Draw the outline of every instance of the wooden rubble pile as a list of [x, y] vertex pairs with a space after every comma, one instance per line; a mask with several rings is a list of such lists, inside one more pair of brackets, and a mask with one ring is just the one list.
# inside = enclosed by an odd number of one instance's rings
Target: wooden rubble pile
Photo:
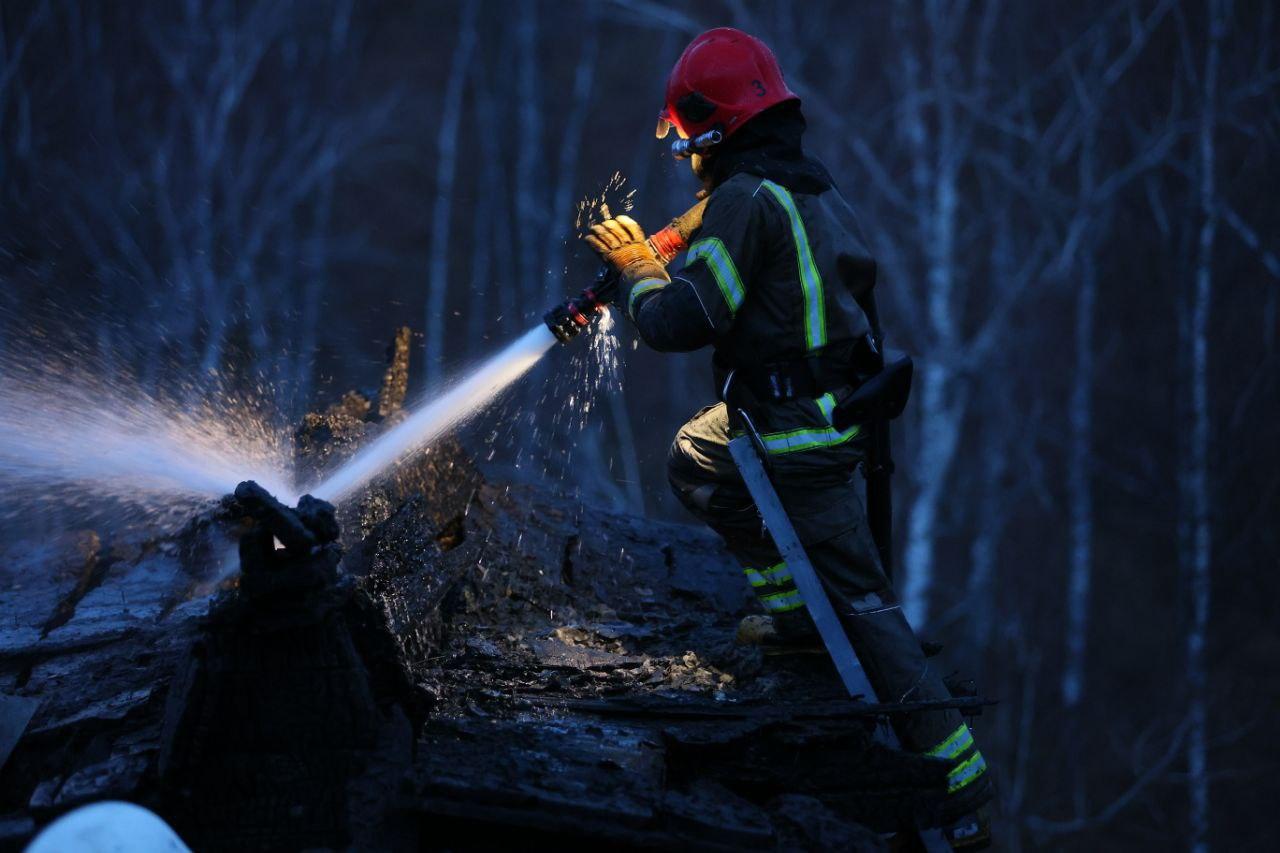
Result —
[[[0, 849], [18, 849], [42, 823], [79, 804], [109, 798], [140, 801], [173, 822], [196, 849], [474, 849], [582, 846], [880, 850], [884, 831], [935, 803], [946, 785], [934, 763], [879, 746], [870, 733], [889, 710], [849, 702], [821, 652], [768, 656], [734, 642], [736, 623], [755, 608], [738, 569], [708, 531], [595, 510], [538, 486], [489, 483], [452, 438], [341, 510], [342, 539], [312, 531], [297, 548], [263, 549], [263, 531], [300, 522], [254, 512], [231, 499], [177, 533], [135, 544], [82, 535], [9, 549], [0, 568], [0, 826]], [[407, 384], [408, 334], [398, 337], [380, 395], [349, 395], [327, 411], [308, 416], [297, 434], [301, 462], [318, 472], [338, 462], [399, 414]], [[228, 582], [211, 576], [210, 563], [239, 539], [244, 572]]]

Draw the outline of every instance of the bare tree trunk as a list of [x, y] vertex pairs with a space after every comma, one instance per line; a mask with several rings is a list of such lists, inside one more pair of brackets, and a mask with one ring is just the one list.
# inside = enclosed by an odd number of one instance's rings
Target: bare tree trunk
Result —
[[970, 546], [970, 569], [966, 592], [967, 608], [967, 627], [975, 654], [980, 654], [989, 646], [992, 636], [995, 591], [994, 585], [999, 547], [1004, 531], [1007, 509], [1003, 481], [1008, 464], [1009, 449], [1007, 444], [1008, 434], [993, 425], [987, 428], [982, 450], [983, 472], [977, 533]]
[[477, 171], [477, 190], [472, 223], [470, 277], [466, 315], [466, 358], [471, 362], [479, 354], [483, 340], [494, 314], [487, 298], [487, 291], [493, 284], [493, 228], [498, 199], [502, 197], [500, 147], [498, 138], [497, 106], [484, 70], [485, 62], [477, 63], [477, 74], [473, 83], [478, 149], [485, 165]]
[[[973, 655], [983, 655], [992, 641], [997, 601], [995, 583], [1000, 545], [1003, 538], [1011, 499], [1005, 480], [1015, 436], [1015, 421], [1002, 414], [1013, 409], [1012, 374], [1007, 364], [998, 360], [987, 374], [995, 380], [975, 385], [974, 395], [983, 394], [984, 413], [980, 444], [980, 494], [975, 524], [978, 529], [970, 545], [970, 565], [965, 599], [966, 621]], [[1010, 288], [1017, 271], [1013, 221], [1007, 210], [1008, 199], [999, 199], [997, 203], [1006, 209], [993, 215], [995, 226], [990, 253], [991, 280], [998, 290]]]
[[1088, 100], [1084, 105], [1087, 126], [1079, 155], [1079, 188], [1074, 233], [1088, 235], [1073, 242], [1084, 249], [1079, 252], [1079, 280], [1074, 282], [1076, 289], [1075, 330], [1075, 358], [1068, 418], [1070, 428], [1067, 479], [1070, 526], [1065, 638], [1065, 660], [1061, 682], [1063, 702], [1067, 709], [1076, 709], [1083, 695], [1093, 560], [1093, 504], [1092, 500], [1093, 398], [1095, 367], [1095, 307], [1097, 292], [1097, 276], [1094, 256], [1097, 230], [1088, 220], [1097, 215], [1094, 198], [1098, 103]]
[[320, 334], [321, 304], [328, 277], [328, 255], [323, 246], [329, 232], [335, 179], [332, 173], [325, 180], [318, 199], [312, 236], [308, 243], [308, 277], [304, 287], [303, 301], [293, 356], [294, 365], [292, 370], [291, 411], [304, 410], [311, 404], [311, 389], [315, 371], [315, 358]]
[[1094, 506], [1093, 497], [1094, 419], [1093, 395], [1096, 379], [1096, 345], [1097, 255], [1112, 195], [1139, 172], [1133, 169], [1160, 150], [1160, 135], [1128, 165], [1113, 168], [1101, 177], [1098, 160], [1106, 150], [1099, 142], [1099, 123], [1111, 89], [1141, 53], [1152, 31], [1166, 13], [1156, 8], [1140, 26], [1131, 26], [1118, 54], [1112, 57], [1102, 42], [1095, 48], [1089, 86], [1079, 88], [1081, 116], [1077, 121], [1081, 127], [1075, 212], [1060, 257], [1060, 267], [1067, 267], [1069, 285], [1075, 288], [1075, 357], [1069, 413], [1069, 442], [1067, 483], [1069, 511], [1069, 559], [1066, 603], [1065, 658], [1060, 687], [1065, 707], [1070, 710], [1079, 706], [1084, 695], [1094, 559]]
[[0, 131], [5, 128], [11, 100], [16, 97], [20, 103], [19, 116], [25, 119], [26, 131], [20, 135], [14, 150], [0, 150], [0, 182], [4, 181], [13, 165], [8, 159], [15, 154], [24, 159], [30, 154], [30, 139], [29, 130], [30, 116], [24, 92], [14, 84], [28, 46], [35, 33], [44, 23], [49, 11], [48, 2], [41, 2], [22, 23], [21, 29], [10, 44], [9, 34], [4, 27], [4, 22], [0, 19]]
[[547, 306], [562, 298], [565, 290], [564, 273], [565, 242], [572, 226], [574, 206], [573, 191], [587, 115], [591, 113], [591, 98], [597, 62], [598, 46], [598, 29], [594, 15], [588, 6], [583, 26], [585, 31], [578, 34], [581, 45], [575, 72], [570, 111], [562, 127], [560, 142], [556, 183], [551, 207], [545, 254], [544, 301]]
[[[510, 194], [502, 115], [504, 91], [500, 91], [489, 71], [489, 62], [477, 62], [473, 80], [478, 151], [483, 164], [479, 170], [478, 187], [472, 230], [471, 283], [468, 291], [467, 354], [469, 361], [476, 359], [484, 351], [489, 333], [512, 334], [517, 332], [521, 324], [513, 299], [499, 297], [499, 290], [509, 292], [518, 285], [518, 270], [513, 270], [510, 260], [516, 219], [509, 203]], [[509, 55], [511, 51], [512, 26], [504, 19], [495, 47], [500, 55]], [[506, 263], [495, 264], [495, 258]]]
[[1077, 293], [1075, 337], [1076, 351], [1069, 419], [1071, 433], [1068, 472], [1070, 527], [1070, 557], [1067, 596], [1066, 658], [1061, 685], [1063, 700], [1068, 709], [1079, 705], [1083, 690], [1093, 556], [1092, 451], [1094, 352], [1095, 307], [1097, 284], [1096, 268], [1090, 250], [1082, 254]]
[[1213, 290], [1212, 265], [1218, 215], [1215, 180], [1215, 138], [1220, 45], [1225, 32], [1228, 0], [1208, 0], [1209, 33], [1203, 80], [1203, 104], [1198, 131], [1199, 175], [1199, 205], [1203, 219], [1200, 230], [1191, 326], [1192, 435], [1189, 472], [1193, 555], [1191, 560], [1190, 595], [1192, 618], [1187, 637], [1187, 666], [1190, 691], [1190, 725], [1187, 748], [1190, 813], [1190, 849], [1196, 853], [1209, 851], [1210, 799], [1207, 748], [1208, 732], [1208, 678], [1206, 656], [1210, 610], [1212, 541], [1211, 536], [1209, 458], [1211, 436], [1210, 425], [1208, 326]]
[[911, 505], [906, 546], [904, 553], [905, 581], [903, 588], [903, 608], [912, 624], [922, 628], [929, 620], [929, 597], [934, 581], [934, 548], [942, 499], [957, 452], [968, 392], [948, 361], [956, 356], [957, 331], [953, 305], [955, 216], [957, 197], [954, 171], [944, 165], [937, 173], [934, 206], [929, 213], [929, 256], [927, 314], [935, 351], [923, 364], [919, 440], [916, 469], [922, 483]]
[[543, 295], [539, 248], [545, 212], [538, 200], [539, 183], [538, 179], [544, 159], [543, 155], [538, 46], [538, 4], [533, 0], [520, 4], [520, 15], [516, 25], [516, 85], [519, 104], [518, 118], [519, 134], [516, 148], [515, 205], [517, 214], [518, 264], [516, 270], [517, 281], [510, 288], [518, 296], [516, 311], [527, 311], [538, 308], [539, 299]]
[[952, 371], [936, 357], [924, 366], [922, 380], [920, 430], [915, 469], [921, 479], [920, 488], [911, 504], [904, 557], [905, 579], [902, 595], [903, 608], [910, 622], [918, 628], [927, 624], [929, 617], [929, 599], [934, 577], [935, 540], [944, 490], [957, 453], [965, 402], [948, 398], [954, 378]]
[[441, 110], [437, 146], [436, 194], [433, 208], [430, 250], [427, 303], [425, 315], [424, 374], [429, 387], [437, 384], [443, 376], [447, 301], [449, 282], [450, 231], [455, 178], [457, 169], [458, 141], [463, 92], [476, 40], [476, 25], [478, 2], [469, 0], [462, 7], [459, 31]]
[[[922, 628], [929, 620], [929, 597], [934, 581], [934, 549], [942, 498], [956, 455], [966, 404], [966, 391], [950, 363], [957, 357], [959, 337], [954, 302], [956, 267], [955, 247], [959, 165], [965, 155], [963, 142], [957, 138], [955, 109], [946, 77], [954, 58], [947, 37], [946, 10], [929, 6], [932, 54], [931, 59], [933, 99], [938, 113], [938, 133], [929, 133], [921, 108], [925, 90], [920, 61], [908, 34], [902, 33], [903, 71], [908, 93], [903, 129], [912, 152], [912, 176], [916, 191], [917, 221], [927, 258], [925, 314], [933, 348], [923, 364], [920, 401], [920, 435], [915, 468], [922, 483], [911, 505], [904, 557], [905, 580], [902, 589], [903, 609], [912, 624]], [[900, 27], [904, 4], [899, 4]]]

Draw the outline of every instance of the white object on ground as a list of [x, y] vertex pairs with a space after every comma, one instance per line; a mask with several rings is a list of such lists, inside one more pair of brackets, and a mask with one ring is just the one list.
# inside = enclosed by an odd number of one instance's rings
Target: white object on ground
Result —
[[80, 807], [59, 818], [39, 833], [26, 849], [24, 853], [191, 853], [189, 849], [161, 817], [140, 806], [123, 801], [105, 801]]

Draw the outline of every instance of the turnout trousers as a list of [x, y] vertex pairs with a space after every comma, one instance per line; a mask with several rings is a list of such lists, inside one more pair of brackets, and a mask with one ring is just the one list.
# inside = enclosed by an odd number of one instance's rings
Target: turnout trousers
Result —
[[[776, 489], [881, 702], [892, 702], [950, 698], [940, 674], [931, 665], [903, 614], [881, 564], [866, 518], [855, 468], [862, 457], [855, 429], [843, 434], [795, 426], [821, 424], [818, 401], [798, 400], [773, 406], [757, 420], [770, 461]], [[668, 474], [672, 489], [686, 508], [720, 534], [741, 565], [762, 606], [773, 616], [779, 634], [792, 636], [814, 631], [798, 590], [763, 524], [727, 448], [732, 429], [726, 406], [722, 403], [702, 409], [679, 430], [669, 453]], [[896, 729], [905, 748], [953, 761], [948, 790], [962, 800], [989, 798], [984, 761], [958, 711], [949, 709], [900, 716]]]

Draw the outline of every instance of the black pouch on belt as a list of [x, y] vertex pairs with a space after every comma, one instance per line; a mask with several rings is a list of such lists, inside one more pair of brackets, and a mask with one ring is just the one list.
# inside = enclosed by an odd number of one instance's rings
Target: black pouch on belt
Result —
[[913, 362], [909, 355], [895, 351], [889, 351], [885, 356], [883, 368], [860, 383], [850, 395], [839, 402], [832, 412], [832, 425], [840, 431], [854, 425], [875, 420], [891, 420], [897, 418], [903, 411], [908, 400], [913, 377]]

